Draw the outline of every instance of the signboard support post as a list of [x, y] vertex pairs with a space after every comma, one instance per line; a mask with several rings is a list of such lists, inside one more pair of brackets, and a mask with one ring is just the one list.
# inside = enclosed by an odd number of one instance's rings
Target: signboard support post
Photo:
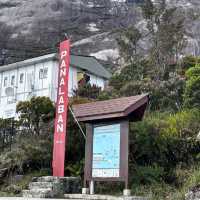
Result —
[[94, 195], [94, 181], [92, 179], [90, 182], [90, 195]]

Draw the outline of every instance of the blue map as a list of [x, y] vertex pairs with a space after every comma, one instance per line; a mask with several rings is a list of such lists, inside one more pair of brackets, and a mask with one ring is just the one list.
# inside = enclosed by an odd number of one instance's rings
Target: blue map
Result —
[[102, 126], [94, 128], [93, 149], [93, 176], [100, 177], [108, 176], [109, 177], [119, 176], [120, 160], [120, 124], [114, 124], [112, 125]]

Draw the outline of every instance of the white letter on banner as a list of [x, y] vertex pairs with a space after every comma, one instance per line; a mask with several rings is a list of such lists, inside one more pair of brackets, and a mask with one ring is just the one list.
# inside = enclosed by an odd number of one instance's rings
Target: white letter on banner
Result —
[[57, 132], [63, 132], [64, 129], [63, 124], [57, 124]]
[[64, 112], [64, 105], [59, 105], [58, 108], [58, 113], [60, 114]]
[[58, 119], [58, 123], [62, 122], [63, 124], [63, 116], [61, 115], [59, 115]]
[[62, 59], [67, 56], [67, 51], [62, 51], [61, 55], [61, 59]]
[[59, 88], [59, 95], [64, 95], [65, 94], [62, 90], [60, 86]]
[[64, 100], [63, 96], [60, 96], [58, 103], [59, 104], [64, 104]]
[[60, 69], [60, 77], [65, 76], [66, 76], [66, 68], [62, 69]]
[[62, 60], [62, 62], [60, 68], [65, 68], [66, 67], [66, 63], [65, 60]]
[[60, 82], [60, 86], [65, 85], [65, 81], [63, 77]]

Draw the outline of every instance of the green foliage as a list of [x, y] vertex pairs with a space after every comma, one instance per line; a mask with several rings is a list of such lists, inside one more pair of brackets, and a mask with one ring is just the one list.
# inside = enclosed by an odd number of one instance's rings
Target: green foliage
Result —
[[168, 79], [168, 81], [163, 81], [155, 80], [148, 78], [144, 78], [139, 80], [135, 79], [134, 78], [135, 74], [131, 67], [125, 67], [120, 74], [116, 75], [111, 79], [110, 84], [115, 90], [118, 94], [118, 96], [131, 96], [140, 94], [144, 93], [148, 93], [150, 96], [150, 102], [149, 104], [150, 110], [167, 110], [176, 111], [181, 109], [183, 98], [182, 96], [184, 91], [185, 81], [178, 76], [173, 76]]
[[196, 66], [198, 67], [193, 67], [189, 69], [186, 73], [187, 78], [185, 91], [184, 96], [184, 106], [188, 108], [195, 108], [193, 107], [199, 108], [200, 106], [200, 67]]
[[54, 113], [55, 109], [53, 104], [51, 100], [47, 97], [33, 97], [29, 100], [31, 101], [27, 101], [19, 102], [17, 106], [16, 110], [19, 115], [19, 118], [22, 125], [27, 127], [32, 133], [37, 134], [39, 135], [43, 124], [45, 122], [47, 122], [54, 118]]
[[18, 137], [14, 148], [10, 151], [5, 152], [2, 154], [0, 154], [0, 168], [8, 168], [9, 173], [12, 174], [18, 173], [23, 174], [27, 172], [28, 170], [32, 170], [44, 168], [50, 168], [51, 164], [52, 154], [52, 144], [53, 138], [51, 134], [49, 135], [40, 135], [42, 136], [34, 135], [26, 135], [26, 137], [23, 135]]
[[195, 65], [199, 63], [200, 63], [200, 59], [198, 57], [190, 56], [192, 55], [188, 56], [185, 56], [182, 60], [182, 67], [184, 71], [189, 69], [190, 68], [197, 66]]
[[[177, 166], [185, 167], [186, 166], [191, 166], [199, 160], [200, 142], [196, 141], [196, 136], [198, 132], [199, 128], [200, 114], [198, 110], [194, 110], [192, 111], [184, 111], [170, 116], [165, 113], [161, 115], [156, 115], [147, 117], [143, 122], [139, 122], [131, 126], [130, 145], [130, 163], [132, 167], [132, 177], [134, 177], [135, 173], [138, 175], [137, 180], [143, 180], [142, 184], [147, 183], [151, 184], [155, 182], [163, 181], [167, 183], [177, 183], [177, 177], [174, 172]], [[137, 174], [137, 169], [133, 168], [137, 164], [139, 171]], [[140, 167], [144, 170], [142, 174], [140, 171]], [[135, 181], [133, 178], [133, 183], [133, 185]]]
[[134, 166], [132, 167], [136, 169], [132, 172], [134, 175], [135, 176], [131, 176], [131, 181], [133, 185], [138, 185], [142, 184], [143, 185], [147, 185], [157, 183], [162, 181], [162, 178], [164, 174], [164, 168], [156, 165], [153, 166]]
[[186, 77], [187, 79], [198, 78], [200, 75], [200, 67], [192, 67], [186, 71]]
[[84, 165], [83, 160], [79, 162], [77, 162], [74, 164], [67, 164], [66, 168], [65, 169], [66, 172], [72, 176], [76, 177], [80, 176], [83, 177], [83, 169]]
[[14, 177], [8, 177], [8, 179], [6, 179], [4, 184], [2, 185], [0, 185], [0, 196], [11, 197], [15, 197], [19, 196], [19, 198], [22, 194], [22, 190], [28, 189], [29, 184], [32, 180], [33, 177], [38, 177], [45, 176], [49, 175], [49, 172], [46, 170], [39, 170], [35, 171], [30, 171], [26, 174], [20, 179], [18, 180]]
[[200, 127], [199, 123], [200, 121], [200, 114], [199, 110], [198, 110], [192, 109], [194, 110], [185, 110], [175, 114], [171, 114], [171, 115], [164, 118], [162, 122], [166, 125], [161, 129], [161, 134], [165, 136], [170, 136], [184, 138], [191, 138], [195, 139], [195, 138], [199, 131]]
[[92, 99], [97, 99], [101, 91], [101, 88], [95, 85], [88, 84], [84, 84], [84, 85], [81, 86], [81, 85], [78, 87], [79, 88], [73, 91], [74, 95], [74, 97], [78, 97]]

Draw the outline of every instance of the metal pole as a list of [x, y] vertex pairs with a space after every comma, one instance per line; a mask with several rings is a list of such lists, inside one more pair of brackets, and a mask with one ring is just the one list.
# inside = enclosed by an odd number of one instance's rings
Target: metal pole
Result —
[[77, 124], [79, 128], [85, 139], [86, 139], [86, 135], [83, 130], [75, 115], [72, 110], [70, 106], [69, 105], [69, 109], [72, 115], [75, 120], [75, 121]]

